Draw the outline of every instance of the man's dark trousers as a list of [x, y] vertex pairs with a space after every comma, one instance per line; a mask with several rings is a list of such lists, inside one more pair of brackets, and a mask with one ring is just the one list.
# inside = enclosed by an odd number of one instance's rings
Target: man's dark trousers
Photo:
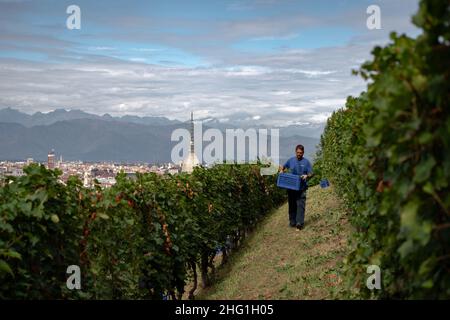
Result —
[[304, 223], [305, 212], [306, 194], [306, 189], [298, 191], [294, 190], [288, 190], [288, 195], [289, 215], [290, 225], [292, 226], [299, 225], [303, 225]]

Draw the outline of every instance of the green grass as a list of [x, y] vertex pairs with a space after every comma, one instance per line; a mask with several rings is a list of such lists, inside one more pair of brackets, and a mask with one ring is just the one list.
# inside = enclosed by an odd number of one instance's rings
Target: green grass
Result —
[[344, 298], [345, 287], [342, 274], [343, 260], [350, 250], [347, 240], [351, 230], [347, 220], [347, 213], [331, 187], [323, 189], [317, 186], [309, 189], [307, 195], [305, 221], [305, 229], [300, 231], [288, 226], [288, 207], [287, 203], [269, 215], [245, 241], [239, 249], [231, 254], [228, 263], [218, 269], [212, 286], [206, 289], [198, 289], [196, 293], [196, 299], [323, 299]]

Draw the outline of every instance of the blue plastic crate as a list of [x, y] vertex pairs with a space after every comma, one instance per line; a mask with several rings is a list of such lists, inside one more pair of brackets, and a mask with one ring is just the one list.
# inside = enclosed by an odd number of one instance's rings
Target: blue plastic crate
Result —
[[277, 186], [281, 188], [295, 190], [300, 190], [300, 179], [299, 175], [297, 175], [289, 173], [280, 173], [278, 176], [277, 182]]
[[166, 301], [170, 299], [170, 294], [165, 294], [163, 293], [161, 294], [162, 300], [166, 300]]
[[324, 188], [329, 187], [329, 183], [327, 179], [322, 179], [320, 182], [321, 189], [322, 188]]

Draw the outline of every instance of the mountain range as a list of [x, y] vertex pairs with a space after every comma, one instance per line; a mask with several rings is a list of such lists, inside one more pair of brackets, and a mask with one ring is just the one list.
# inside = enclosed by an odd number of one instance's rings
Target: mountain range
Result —
[[165, 117], [142, 117], [127, 115], [120, 117], [114, 117], [108, 114], [107, 113], [101, 116], [85, 112], [81, 110], [75, 110], [57, 109], [47, 113], [37, 112], [31, 115], [24, 113], [12, 108], [0, 109], [0, 122], [14, 123], [18, 123], [24, 126], [29, 127], [40, 125], [49, 125], [59, 121], [67, 121], [79, 119], [88, 119], [108, 121], [114, 121], [136, 123], [148, 125], [160, 125], [177, 124], [182, 122], [175, 120], [170, 120]]
[[[188, 121], [184, 122], [169, 119], [165, 117], [142, 117], [127, 115], [120, 117], [114, 117], [108, 114], [100, 116], [88, 113], [81, 110], [71, 110], [59, 109], [46, 113], [38, 112], [30, 115], [11, 108], [0, 109], [0, 160], [24, 160], [30, 156], [37, 161], [46, 161], [48, 152], [54, 148], [57, 158], [61, 154], [65, 160], [161, 163], [171, 162], [171, 150], [179, 141], [171, 142], [171, 135], [174, 130], [180, 128], [189, 129], [190, 125]], [[294, 154], [295, 145], [302, 143], [305, 147], [305, 156], [312, 160], [319, 140], [317, 137], [308, 137], [301, 134], [307, 130], [304, 126], [297, 125], [280, 128], [280, 161], [282, 162]], [[204, 119], [203, 124], [203, 132], [209, 128], [217, 128], [225, 135], [225, 129], [236, 129], [237, 126], [212, 119]], [[238, 128], [247, 129], [242, 122]], [[255, 127], [255, 129], [264, 128], [263, 124]]]

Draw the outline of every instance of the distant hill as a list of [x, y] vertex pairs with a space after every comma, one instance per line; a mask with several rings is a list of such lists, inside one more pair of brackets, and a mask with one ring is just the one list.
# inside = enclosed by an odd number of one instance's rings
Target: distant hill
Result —
[[0, 123], [0, 159], [24, 159], [32, 156], [35, 160], [42, 161], [46, 160], [48, 151], [54, 148], [57, 156], [62, 155], [64, 159], [71, 160], [96, 161], [115, 161], [132, 162], [136, 161], [159, 162], [170, 160], [170, 134], [176, 127], [166, 126], [149, 126], [117, 121], [108, 121], [89, 119], [78, 119], [69, 121], [61, 121], [45, 126], [41, 125], [28, 128], [22, 125], [11, 123]]
[[[47, 114], [39, 113], [28, 115], [9, 108], [0, 110], [0, 160], [24, 160], [30, 156], [38, 161], [46, 161], [48, 152], [54, 148], [57, 156], [62, 155], [65, 160], [100, 161], [129, 162], [171, 162], [171, 149], [179, 142], [171, 142], [171, 133], [178, 128], [189, 129], [190, 123], [170, 120], [163, 117], [137, 117], [133, 116], [113, 117], [108, 115], [100, 116], [93, 115], [79, 110], [56, 110]], [[297, 135], [292, 130], [291, 135], [285, 137], [280, 129], [280, 163], [295, 154], [295, 146], [302, 143], [305, 147], [305, 156], [312, 160], [314, 156], [319, 139]], [[215, 123], [203, 126], [204, 131], [211, 127], [215, 127]], [[217, 126], [222, 132], [231, 126]]]
[[[280, 131], [280, 136], [283, 137], [298, 136], [309, 137], [319, 139], [325, 127], [325, 123], [306, 123], [302, 124], [290, 125], [287, 126], [279, 127]], [[270, 128], [266, 125], [265, 125], [259, 121], [251, 120], [245, 120], [247, 121], [231, 119], [233, 120], [221, 121], [213, 118], [209, 118], [203, 121], [204, 125], [212, 127], [221, 129], [230, 128], [240, 128], [244, 129], [249, 128], [253, 128], [257, 129], [262, 128]]]
[[114, 117], [108, 114], [101, 116], [88, 113], [81, 110], [73, 110], [57, 109], [47, 113], [37, 112], [31, 115], [24, 113], [12, 108], [0, 109], [0, 122], [15, 123], [22, 124], [23, 126], [30, 127], [38, 125], [49, 125], [61, 121], [81, 119], [91, 119], [109, 121], [114, 121], [136, 123], [150, 125], [167, 125], [181, 123], [180, 121], [174, 120], [170, 120], [164, 117], [142, 117], [127, 115], [120, 117]]

